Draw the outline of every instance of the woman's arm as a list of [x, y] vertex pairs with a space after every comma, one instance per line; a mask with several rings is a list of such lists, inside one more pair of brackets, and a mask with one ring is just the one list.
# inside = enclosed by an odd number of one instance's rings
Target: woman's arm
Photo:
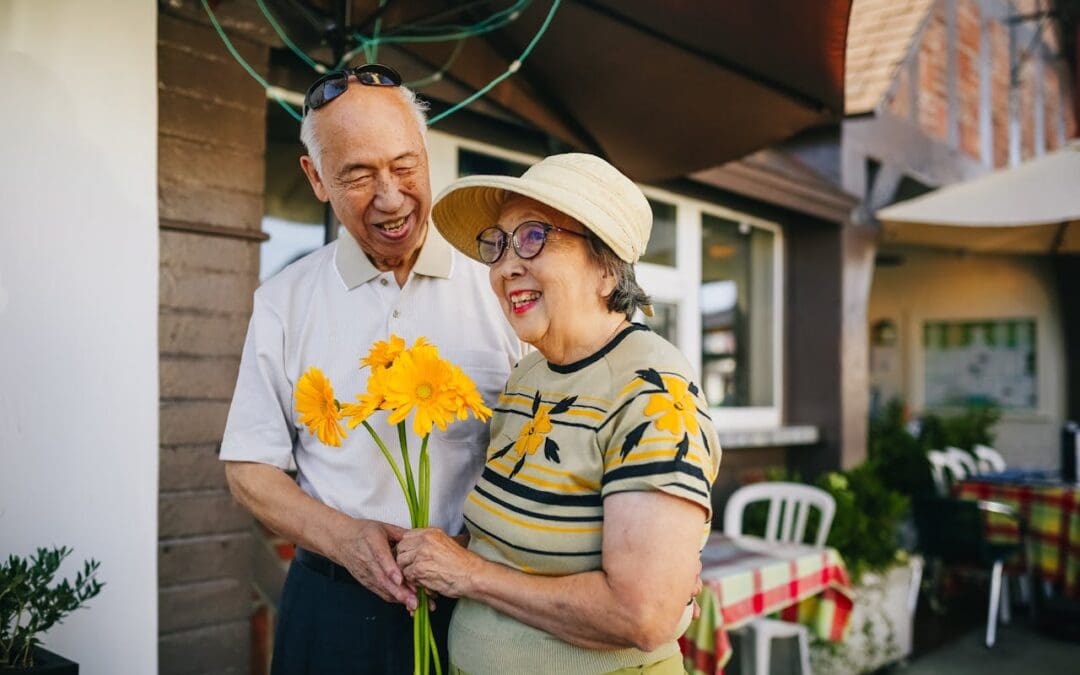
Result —
[[650, 652], [671, 639], [696, 585], [700, 569], [699, 552], [705, 517], [703, 508], [693, 503], [658, 491], [616, 493], [604, 499], [602, 570], [557, 577], [528, 574], [484, 559], [464, 549], [438, 529], [408, 531], [397, 547], [399, 564], [409, 581], [449, 597], [468, 597], [577, 646], [594, 649], [636, 648]]

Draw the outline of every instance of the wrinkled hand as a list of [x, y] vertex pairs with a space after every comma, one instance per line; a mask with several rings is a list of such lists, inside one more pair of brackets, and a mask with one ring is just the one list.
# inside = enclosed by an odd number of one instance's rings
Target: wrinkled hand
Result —
[[406, 531], [397, 546], [397, 562], [409, 583], [415, 586], [422, 587], [440, 595], [456, 598], [466, 594], [471, 586], [473, 576], [483, 562], [479, 557], [463, 548], [456, 540], [438, 528], [427, 528]]
[[349, 532], [345, 533], [339, 544], [337, 554], [338, 562], [347, 569], [361, 584], [387, 601], [400, 603], [410, 607], [416, 607], [416, 593], [405, 585], [404, 576], [394, 558], [391, 547], [400, 541], [406, 530], [394, 525], [372, 520], [355, 519]]

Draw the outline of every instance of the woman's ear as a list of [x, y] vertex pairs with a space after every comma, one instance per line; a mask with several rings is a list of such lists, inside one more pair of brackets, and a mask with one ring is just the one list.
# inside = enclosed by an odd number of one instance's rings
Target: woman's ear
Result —
[[600, 279], [599, 292], [601, 297], [605, 299], [605, 300], [611, 296], [617, 286], [616, 275], [611, 269], [603, 269]]

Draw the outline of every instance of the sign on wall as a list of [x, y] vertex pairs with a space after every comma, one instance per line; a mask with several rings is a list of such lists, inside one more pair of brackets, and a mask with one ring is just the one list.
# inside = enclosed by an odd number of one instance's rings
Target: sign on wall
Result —
[[1038, 408], [1036, 320], [1028, 318], [951, 321], [928, 321], [924, 323], [923, 333], [925, 386], [925, 404], [927, 408], [958, 407], [983, 404], [995, 405], [1003, 409], [1030, 410]]

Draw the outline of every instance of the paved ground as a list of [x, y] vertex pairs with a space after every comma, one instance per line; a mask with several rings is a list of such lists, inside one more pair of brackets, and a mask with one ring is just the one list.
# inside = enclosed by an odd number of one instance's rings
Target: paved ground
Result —
[[892, 671], [895, 675], [1050, 675], [1080, 673], [1080, 643], [1047, 637], [1017, 622], [1007, 626], [999, 626], [997, 642], [991, 650], [983, 645], [984, 631], [981, 627], [967, 633], [927, 654], [913, 660], [906, 666], [895, 667]]

